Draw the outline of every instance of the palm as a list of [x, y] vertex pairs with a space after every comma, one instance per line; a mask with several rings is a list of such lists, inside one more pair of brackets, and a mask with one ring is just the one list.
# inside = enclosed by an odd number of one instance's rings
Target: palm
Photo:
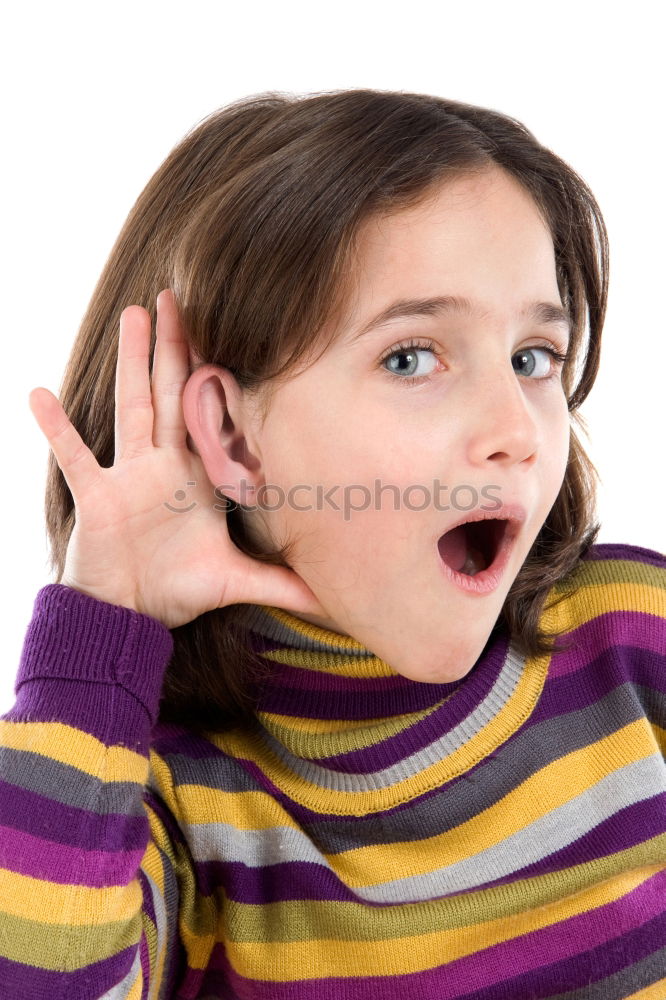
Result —
[[[121, 324], [116, 387], [116, 456], [112, 467], [101, 469], [53, 395], [44, 399], [43, 390], [33, 390], [29, 402], [52, 448], [75, 499], [76, 522], [69, 542], [62, 581], [102, 599], [130, 607], [157, 618], [172, 629], [207, 611], [237, 603], [266, 603], [292, 610], [322, 614], [323, 609], [303, 580], [289, 568], [266, 565], [242, 553], [229, 538], [224, 509], [208, 478], [201, 458], [187, 446], [187, 431], [182, 410], [182, 389], [189, 375], [188, 349], [171, 292], [160, 294], [152, 387], [148, 373], [149, 313], [137, 306], [124, 311]], [[159, 391], [177, 383], [181, 386], [180, 394]]]

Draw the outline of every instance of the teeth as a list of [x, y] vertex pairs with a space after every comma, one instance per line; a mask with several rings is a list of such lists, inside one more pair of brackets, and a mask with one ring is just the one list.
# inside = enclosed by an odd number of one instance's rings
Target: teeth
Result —
[[485, 561], [483, 554], [477, 549], [470, 547], [467, 552], [466, 561], [459, 572], [472, 576], [486, 568]]

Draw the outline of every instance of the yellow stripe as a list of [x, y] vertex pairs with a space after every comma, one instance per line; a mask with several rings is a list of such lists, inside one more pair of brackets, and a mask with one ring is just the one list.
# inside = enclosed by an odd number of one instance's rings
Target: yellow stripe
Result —
[[69, 885], [38, 879], [0, 868], [0, 898], [2, 902], [2, 912], [8, 915], [34, 920], [36, 914], [44, 914], [43, 925], [58, 924], [65, 914], [69, 925], [99, 927], [115, 921], [125, 922], [142, 909], [142, 891], [137, 880], [128, 885], [101, 888]]
[[426, 874], [461, 856], [460, 844], [472, 845], [475, 854], [499, 844], [577, 797], [608, 775], [635, 761], [654, 756], [662, 761], [646, 719], [639, 719], [609, 736], [554, 761], [528, 778], [494, 805], [450, 830], [429, 838], [390, 844], [390, 851], [384, 843], [326, 855], [337, 874], [353, 889], [381, 884], [394, 879]]
[[[292, 942], [224, 942], [228, 957], [238, 975], [251, 979], [266, 979], [283, 982], [295, 982], [307, 977], [395, 976], [421, 972], [484, 950], [498, 944], [514, 940], [613, 902], [631, 892], [661, 870], [662, 865], [653, 865], [638, 872], [632, 871], [611, 881], [602, 883], [550, 905], [492, 921], [484, 921], [480, 910], [480, 920], [461, 929], [435, 931], [429, 934], [373, 942], [372, 947], [350, 948], [349, 942], [332, 938]], [[583, 954], [586, 947], [584, 939], [578, 941]]]
[[1, 743], [5, 748], [36, 753], [60, 763], [72, 766], [89, 775], [103, 778], [104, 782], [135, 782], [144, 786], [148, 769], [148, 761], [146, 757], [123, 746], [107, 746], [95, 737], [74, 727], [58, 722], [20, 722], [4, 721], [0, 724]]

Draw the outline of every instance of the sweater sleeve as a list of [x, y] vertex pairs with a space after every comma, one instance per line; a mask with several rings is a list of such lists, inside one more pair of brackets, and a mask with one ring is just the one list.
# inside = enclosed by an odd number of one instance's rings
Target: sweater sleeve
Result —
[[181, 867], [188, 864], [168, 809], [148, 788], [151, 731], [156, 718], [165, 670], [174, 647], [170, 629], [154, 618], [91, 597], [61, 584], [50, 584], [39, 590], [25, 638], [15, 686], [15, 704], [0, 720], [0, 996], [20, 1000], [90, 1000], [108, 995], [136, 1000], [161, 1000], [170, 996], [179, 956], [176, 928]]

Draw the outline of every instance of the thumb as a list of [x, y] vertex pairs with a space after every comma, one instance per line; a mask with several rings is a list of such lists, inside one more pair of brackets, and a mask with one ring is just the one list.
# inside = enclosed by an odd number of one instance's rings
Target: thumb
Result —
[[262, 604], [280, 608], [293, 613], [305, 613], [327, 618], [328, 614], [316, 596], [301, 577], [293, 570], [287, 567], [269, 565], [261, 563], [256, 560], [250, 560], [251, 565], [247, 569], [244, 589], [248, 596], [241, 598], [242, 603]]

